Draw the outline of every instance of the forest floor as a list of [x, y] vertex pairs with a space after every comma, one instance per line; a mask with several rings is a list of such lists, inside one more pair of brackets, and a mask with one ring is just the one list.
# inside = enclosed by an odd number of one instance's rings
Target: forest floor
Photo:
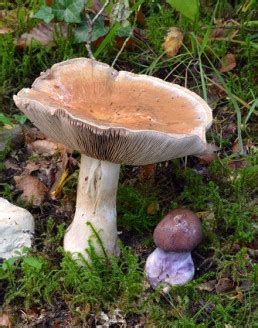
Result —
[[[120, 29], [119, 34], [105, 16], [96, 29], [92, 49], [97, 60], [113, 65], [115, 69], [150, 75], [184, 86], [197, 93], [208, 102], [213, 111], [213, 124], [207, 133], [207, 140], [211, 145], [209, 154], [202, 157], [189, 157], [143, 167], [121, 166], [117, 204], [121, 256], [108, 262], [105, 257], [93, 254], [91, 267], [80, 267], [62, 249], [62, 239], [74, 213], [80, 155], [48, 139], [15, 107], [12, 96], [24, 87], [29, 87], [37, 76], [57, 62], [77, 57], [89, 57], [82, 34], [74, 31], [83, 27], [75, 23], [62, 22], [58, 29], [41, 20], [48, 20], [50, 9], [34, 17], [43, 1], [17, 1], [0, 2], [0, 104], [0, 196], [29, 210], [35, 218], [36, 230], [32, 250], [27, 250], [25, 256], [2, 261], [0, 268], [0, 325], [12, 327], [214, 327], [221, 328], [258, 327], [257, 299], [258, 213], [258, 166], [257, 139], [258, 131], [257, 108], [257, 76], [255, 72], [257, 48], [257, 22], [254, 9], [255, 1], [202, 1], [195, 18], [181, 14], [168, 4], [178, 1], [131, 1], [127, 17], [129, 28]], [[144, 265], [148, 256], [155, 248], [152, 236], [154, 228], [169, 210], [183, 206], [194, 211], [201, 220], [203, 228], [203, 242], [192, 252], [197, 274], [191, 282], [183, 286], [174, 286], [167, 295], [151, 288], [144, 275]], [[180, 43], [180, 33], [171, 41], [172, 53], [162, 44], [172, 26], [182, 33], [184, 43]], [[31, 36], [40, 38], [31, 42]]]

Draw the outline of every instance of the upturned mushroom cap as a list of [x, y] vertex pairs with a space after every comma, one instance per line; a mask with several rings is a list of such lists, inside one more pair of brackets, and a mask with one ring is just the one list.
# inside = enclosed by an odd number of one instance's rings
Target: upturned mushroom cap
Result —
[[30, 89], [26, 88], [21, 90], [14, 98], [16, 104], [29, 118], [40, 129], [51, 138], [90, 157], [117, 163], [122, 163], [134, 165], [141, 165], [153, 163], [202, 152], [206, 146], [205, 132], [212, 122], [211, 110], [204, 100], [194, 93], [183, 87], [163, 81], [157, 78], [122, 71], [118, 72], [106, 64], [84, 58], [78, 58], [56, 64], [50, 69], [37, 78]]
[[185, 209], [174, 209], [167, 214], [164, 218], [156, 227], [154, 231], [154, 241], [156, 246], [167, 252], [189, 252], [197, 246], [201, 242], [202, 238], [202, 229], [200, 220], [197, 217], [192, 211]]

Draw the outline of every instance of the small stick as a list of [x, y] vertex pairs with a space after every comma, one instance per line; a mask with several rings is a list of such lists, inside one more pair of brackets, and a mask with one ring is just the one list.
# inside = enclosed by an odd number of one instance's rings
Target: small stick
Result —
[[87, 12], [86, 15], [85, 14], [87, 20], [88, 28], [88, 36], [85, 47], [87, 48], [88, 54], [91, 59], [95, 59], [91, 47], [93, 32], [93, 27], [98, 18], [102, 15], [108, 5], [109, 5], [110, 1], [111, 0], [106, 0], [106, 1], [99, 11], [98, 12], [94, 17], [92, 20]]

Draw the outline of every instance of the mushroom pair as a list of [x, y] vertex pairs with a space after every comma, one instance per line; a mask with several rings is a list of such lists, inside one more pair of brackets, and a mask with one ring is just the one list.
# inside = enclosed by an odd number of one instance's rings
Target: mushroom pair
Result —
[[80, 253], [88, 260], [88, 255], [86, 251], [90, 238], [97, 252], [101, 252], [100, 246], [92, 236], [92, 229], [87, 222], [91, 223], [99, 234], [106, 252], [109, 256], [118, 254], [116, 214], [116, 197], [119, 175], [120, 164], [135, 165], [144, 165], [168, 160], [188, 155], [200, 153], [205, 150], [206, 144], [205, 133], [212, 121], [211, 109], [199, 96], [185, 88], [156, 78], [122, 71], [118, 72], [106, 64], [84, 58], [78, 58], [56, 64], [49, 70], [36, 79], [31, 88], [22, 89], [14, 98], [17, 107], [26, 114], [31, 121], [49, 137], [81, 153], [81, 159], [75, 215], [72, 223], [69, 227], [64, 238], [64, 249], [73, 253]]
[[191, 255], [191, 251], [201, 242], [202, 236], [202, 229], [200, 221], [194, 213], [186, 209], [174, 209], [167, 214], [164, 218], [157, 226], [154, 231], [154, 242], [157, 247], [149, 256], [146, 262], [145, 271], [150, 284], [155, 288], [162, 284], [164, 285], [163, 291], [166, 292], [169, 290], [171, 285], [181, 285], [186, 283], [192, 279], [195, 271], [193, 261]]

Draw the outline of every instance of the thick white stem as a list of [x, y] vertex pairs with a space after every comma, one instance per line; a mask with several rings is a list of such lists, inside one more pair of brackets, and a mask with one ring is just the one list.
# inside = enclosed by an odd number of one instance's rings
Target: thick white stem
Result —
[[94, 235], [91, 228], [87, 223], [91, 223], [99, 235], [101, 239], [106, 252], [109, 256], [119, 254], [119, 249], [117, 245], [117, 233], [116, 210], [116, 198], [119, 175], [120, 165], [108, 162], [90, 158], [82, 154], [77, 193], [76, 209], [74, 219], [67, 231], [64, 240], [64, 249], [74, 254], [80, 253], [88, 260], [88, 255], [85, 249], [87, 250], [89, 239], [98, 253], [103, 255], [101, 248]]

